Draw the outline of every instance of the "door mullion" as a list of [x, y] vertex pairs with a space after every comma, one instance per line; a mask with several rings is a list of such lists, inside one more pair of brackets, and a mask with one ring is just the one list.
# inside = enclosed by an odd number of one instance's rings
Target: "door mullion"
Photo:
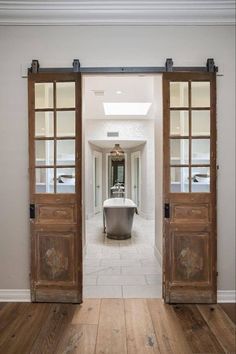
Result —
[[191, 167], [192, 145], [192, 134], [191, 136], [192, 128], [192, 117], [191, 100], [191, 81], [189, 81], [188, 84], [189, 85], [188, 87], [189, 105], [189, 190], [190, 194], [192, 191], [192, 187], [191, 172]]
[[54, 108], [54, 193], [58, 192], [57, 191], [56, 189], [57, 181], [56, 164], [57, 150], [57, 146], [56, 135], [57, 127], [56, 110], [56, 81], [53, 82], [54, 91], [53, 89], [54, 96], [53, 94]]

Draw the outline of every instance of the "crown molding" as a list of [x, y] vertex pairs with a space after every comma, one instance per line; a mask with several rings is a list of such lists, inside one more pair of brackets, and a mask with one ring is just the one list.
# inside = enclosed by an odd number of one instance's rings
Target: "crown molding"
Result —
[[76, 0], [72, 1], [61, 0], [59, 1], [44, 1], [40, 0], [30, 1], [15, 1], [11, 0], [5, 1], [0, 0], [0, 25], [235, 25], [235, 0], [205, 0], [168, 0], [164, 1], [156, 0], [111, 0], [101, 1], [97, 0], [83, 1]]

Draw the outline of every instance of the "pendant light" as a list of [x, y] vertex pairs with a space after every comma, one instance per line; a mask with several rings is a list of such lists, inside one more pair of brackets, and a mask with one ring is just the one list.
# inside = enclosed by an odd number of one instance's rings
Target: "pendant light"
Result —
[[111, 156], [112, 156], [112, 160], [115, 160], [120, 161], [124, 159], [124, 152], [120, 146], [119, 144], [115, 144], [115, 146], [113, 148], [110, 152]]

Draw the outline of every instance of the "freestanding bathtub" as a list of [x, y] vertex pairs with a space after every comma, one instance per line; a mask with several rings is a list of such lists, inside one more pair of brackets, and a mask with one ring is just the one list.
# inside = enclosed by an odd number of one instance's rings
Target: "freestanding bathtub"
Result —
[[111, 198], [104, 201], [103, 206], [103, 213], [104, 233], [106, 233], [108, 238], [120, 240], [118, 239], [126, 239], [131, 237], [131, 233], [133, 221], [134, 213], [137, 212], [137, 207], [135, 203], [131, 200], [126, 198]]

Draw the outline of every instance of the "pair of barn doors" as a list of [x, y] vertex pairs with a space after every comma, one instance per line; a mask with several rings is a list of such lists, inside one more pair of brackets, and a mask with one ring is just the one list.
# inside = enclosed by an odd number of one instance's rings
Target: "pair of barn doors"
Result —
[[[166, 303], [216, 303], [216, 110], [216, 74], [212, 72], [165, 72], [163, 76], [163, 227], [163, 297]], [[29, 88], [29, 125], [30, 193], [31, 257], [31, 299], [35, 302], [65, 302], [78, 303], [82, 302], [82, 177], [82, 155], [81, 72], [55, 72], [49, 71], [29, 72], [28, 80]]]

